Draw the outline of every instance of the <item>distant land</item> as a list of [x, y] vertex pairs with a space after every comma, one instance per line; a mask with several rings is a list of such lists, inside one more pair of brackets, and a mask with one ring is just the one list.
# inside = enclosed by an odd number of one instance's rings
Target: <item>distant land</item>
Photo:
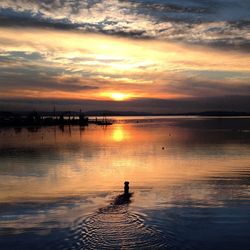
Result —
[[85, 115], [91, 116], [94, 115], [99, 116], [104, 114], [110, 116], [195, 116], [193, 115], [200, 116], [250, 116], [250, 112], [227, 111], [210, 111], [200, 112], [180, 113], [153, 113], [143, 112], [123, 111], [89, 111], [85, 112]]
[[[94, 111], [89, 111], [81, 112], [86, 116], [139, 116], [250, 116], [250, 112], [228, 111], [211, 111], [197, 112], [175, 113], [155, 113], [145, 112], [125, 111], [121, 111], [101, 110], [98, 110]], [[54, 114], [58, 115], [62, 114], [69, 113], [73, 116], [75, 115], [79, 115], [80, 111], [38, 111], [39, 114], [43, 116], [53, 116]], [[2, 117], [16, 114], [21, 115], [26, 115], [30, 113], [29, 111], [21, 111], [17, 112], [5, 111], [0, 111], [0, 117]]]

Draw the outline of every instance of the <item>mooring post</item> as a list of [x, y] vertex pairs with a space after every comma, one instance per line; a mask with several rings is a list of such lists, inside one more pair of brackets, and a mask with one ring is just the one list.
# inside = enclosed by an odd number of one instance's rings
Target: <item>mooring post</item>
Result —
[[124, 194], [127, 195], [129, 194], [129, 183], [130, 182], [126, 181], [124, 183]]

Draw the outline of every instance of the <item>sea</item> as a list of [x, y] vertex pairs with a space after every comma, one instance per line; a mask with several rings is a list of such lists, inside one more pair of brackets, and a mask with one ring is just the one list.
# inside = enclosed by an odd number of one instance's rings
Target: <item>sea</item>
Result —
[[[130, 117], [109, 117], [115, 122], [108, 126], [100, 126], [93, 124], [86, 126], [65, 126], [0, 128], [0, 250], [33, 249], [74, 249], [159, 249], [246, 250], [250, 249], [250, 117], [150, 116]], [[125, 181], [129, 181], [129, 195], [123, 194]]]

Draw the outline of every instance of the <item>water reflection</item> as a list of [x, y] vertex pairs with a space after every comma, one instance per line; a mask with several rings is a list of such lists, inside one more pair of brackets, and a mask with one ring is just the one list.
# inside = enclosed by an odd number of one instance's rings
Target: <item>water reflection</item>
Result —
[[123, 141], [126, 137], [125, 138], [125, 133], [122, 125], [116, 125], [114, 129], [113, 128], [112, 137], [114, 141], [119, 142]]
[[[121, 236], [125, 233], [129, 237], [135, 237], [145, 244], [144, 232], [155, 247], [154, 242], [150, 237], [151, 232], [157, 238], [162, 233], [163, 242], [158, 238], [157, 243], [166, 244], [172, 249], [194, 248], [201, 249], [235, 249], [236, 244], [240, 249], [248, 249], [250, 235], [246, 229], [249, 225], [250, 189], [250, 133], [245, 133], [248, 129], [249, 120], [224, 120], [172, 119], [156, 120], [114, 124], [104, 129], [95, 125], [84, 128], [64, 126], [63, 128], [53, 127], [42, 128], [30, 131], [26, 130], [2, 129], [0, 136], [0, 213], [0, 245], [1, 249], [16, 249], [10, 240], [9, 235], [27, 249], [36, 246], [39, 240], [41, 248], [55, 246], [53, 241], [64, 242], [68, 238], [72, 247], [79, 244], [79, 249], [86, 249], [86, 244], [91, 246], [90, 237], [104, 237], [108, 227], [114, 218], [118, 227], [122, 225]], [[133, 201], [130, 205], [101, 213], [99, 208], [106, 208], [114, 196], [114, 192], [121, 190], [124, 180], [129, 180], [133, 185]], [[129, 241], [124, 245], [124, 249], [134, 248], [141, 243]], [[223, 243], [218, 241], [220, 237], [228, 239]], [[209, 240], [198, 234], [197, 231], [203, 233]], [[128, 232], [130, 224], [132, 228], [132, 233]], [[85, 248], [82, 247], [84, 236], [85, 240]], [[138, 231], [137, 227], [143, 227], [142, 231]], [[206, 223], [206, 228], [200, 227]]]

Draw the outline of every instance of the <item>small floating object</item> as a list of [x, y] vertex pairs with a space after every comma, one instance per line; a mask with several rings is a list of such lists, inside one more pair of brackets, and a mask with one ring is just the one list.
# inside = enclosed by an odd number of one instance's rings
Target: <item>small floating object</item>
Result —
[[166, 147], [162, 147], [162, 150], [166, 149], [164, 148]]

